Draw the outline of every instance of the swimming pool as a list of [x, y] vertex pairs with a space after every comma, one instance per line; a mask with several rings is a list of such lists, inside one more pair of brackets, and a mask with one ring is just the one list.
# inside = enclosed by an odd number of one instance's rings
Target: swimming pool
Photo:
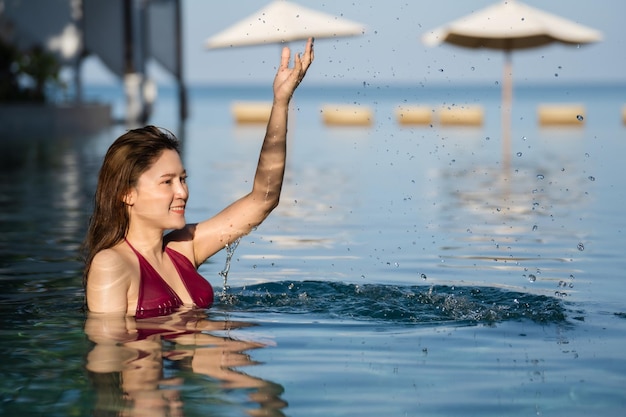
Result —
[[[307, 89], [304, 85], [294, 101], [289, 160], [281, 205], [260, 228], [242, 240], [234, 251], [225, 296], [220, 294], [227, 253], [220, 253], [199, 269], [218, 289], [216, 305], [208, 311], [186, 311], [167, 318], [138, 323], [132, 320], [106, 321], [82, 312], [81, 265], [76, 252], [83, 236], [102, 154], [123, 129], [120, 125], [92, 137], [7, 140], [2, 142], [0, 195], [2, 200], [0, 251], [2, 378], [1, 415], [113, 415], [141, 411], [153, 415], [289, 415], [293, 416], [342, 415], [377, 416], [518, 415], [621, 416], [626, 408], [626, 356], [623, 352], [626, 318], [623, 298], [626, 189], [620, 163], [626, 149], [626, 130], [619, 118], [625, 86], [519, 87], [514, 108], [511, 167], [502, 165], [497, 88], [336, 87]], [[183, 159], [190, 176], [189, 222], [220, 209], [248, 189], [264, 128], [233, 126], [229, 112], [230, 100], [264, 98], [268, 92], [261, 88], [194, 87], [191, 91], [191, 118], [182, 131], [175, 121], [175, 93], [163, 90], [152, 122], [170, 128], [184, 139]], [[486, 109], [485, 125], [471, 128], [399, 127], [392, 114], [396, 105], [415, 102], [456, 106], [480, 104]], [[583, 128], [540, 128], [536, 122], [535, 106], [544, 101], [581, 101], [588, 109]], [[322, 124], [319, 109], [327, 101], [371, 106], [376, 117], [371, 127], [329, 127]], [[109, 97], [116, 92], [96, 88], [91, 93]]]

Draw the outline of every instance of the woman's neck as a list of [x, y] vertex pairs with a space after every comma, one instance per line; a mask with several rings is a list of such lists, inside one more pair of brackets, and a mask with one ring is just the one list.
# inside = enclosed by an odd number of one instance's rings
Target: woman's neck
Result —
[[163, 232], [155, 230], [151, 231], [141, 230], [135, 230], [131, 227], [125, 237], [126, 240], [131, 243], [131, 245], [145, 256], [154, 256], [155, 259], [160, 259], [164, 251], [163, 238]]

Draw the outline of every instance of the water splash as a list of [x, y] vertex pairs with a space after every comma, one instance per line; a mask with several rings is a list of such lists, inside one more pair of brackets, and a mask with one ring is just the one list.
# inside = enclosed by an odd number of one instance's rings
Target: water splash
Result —
[[464, 325], [480, 323], [490, 325], [501, 321], [528, 320], [539, 323], [559, 323], [566, 320], [566, 311], [561, 297], [553, 297], [489, 287], [419, 286], [402, 286], [371, 284], [364, 285], [319, 281], [279, 282], [260, 284], [233, 289], [226, 307], [241, 311], [316, 316], [324, 318], [382, 322], [401, 324], [430, 324], [449, 323]]
[[227, 293], [229, 289], [228, 280], [228, 274], [230, 270], [231, 263], [234, 253], [240, 242], [241, 238], [239, 238], [231, 243], [225, 246], [227, 256], [226, 257], [225, 266], [223, 270], [219, 272], [219, 275], [223, 277], [223, 286], [220, 299], [223, 303], [229, 301]]

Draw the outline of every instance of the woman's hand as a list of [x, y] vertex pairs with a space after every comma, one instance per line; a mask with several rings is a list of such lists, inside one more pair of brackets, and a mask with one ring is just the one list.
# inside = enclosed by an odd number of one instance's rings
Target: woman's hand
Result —
[[288, 103], [292, 97], [293, 93], [304, 77], [308, 69], [314, 58], [313, 43], [313, 38], [309, 38], [305, 50], [304, 55], [296, 54], [293, 68], [289, 68], [290, 59], [291, 53], [289, 47], [284, 47], [282, 50], [280, 65], [276, 74], [273, 85], [274, 95], [274, 101]]

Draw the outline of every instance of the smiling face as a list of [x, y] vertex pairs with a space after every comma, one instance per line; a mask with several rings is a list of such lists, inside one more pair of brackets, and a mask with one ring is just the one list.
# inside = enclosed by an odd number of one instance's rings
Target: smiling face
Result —
[[129, 207], [130, 220], [131, 224], [148, 226], [165, 230], [170, 229], [179, 229], [185, 226], [185, 207], [188, 197], [188, 190], [186, 182], [186, 172], [183, 166], [179, 155], [176, 151], [167, 149], [163, 152], [150, 168], [141, 174], [135, 187], [132, 188], [124, 200]]

